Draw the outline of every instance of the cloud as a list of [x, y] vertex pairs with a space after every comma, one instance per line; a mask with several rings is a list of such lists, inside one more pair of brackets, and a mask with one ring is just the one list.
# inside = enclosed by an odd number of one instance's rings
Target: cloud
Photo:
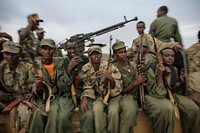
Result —
[[[200, 10], [199, 5], [200, 5], [200, 1], [194, 0], [175, 0], [161, 0], [157, 1], [153, 0], [142, 0], [138, 1], [134, 0], [100, 0], [55, 0], [21, 0], [17, 1], [9, 0], [1, 0], [0, 9], [0, 18], [1, 31], [5, 31], [11, 34], [16, 42], [18, 38], [17, 30], [27, 25], [26, 15], [37, 12], [44, 21], [41, 25], [47, 32], [45, 36], [49, 38], [53, 38], [57, 42], [76, 34], [83, 33], [93, 32], [117, 23], [124, 21], [123, 16], [126, 15], [127, 19], [131, 19], [137, 16], [139, 20], [143, 20], [146, 24], [146, 32], [148, 32], [150, 24], [156, 17], [156, 12], [158, 7], [162, 5], [167, 5], [169, 9], [169, 16], [176, 18], [179, 24], [179, 28], [184, 41], [187, 46], [192, 43], [196, 41], [196, 34], [199, 29], [199, 25], [200, 19], [199, 14]], [[114, 38], [117, 38], [123, 40], [130, 46], [133, 39], [137, 37], [137, 32], [135, 28], [135, 22], [131, 22], [122, 28], [106, 34], [95, 38], [95, 40], [104, 43], [108, 43], [109, 37], [112, 34]], [[187, 27], [190, 25], [192, 27]]]

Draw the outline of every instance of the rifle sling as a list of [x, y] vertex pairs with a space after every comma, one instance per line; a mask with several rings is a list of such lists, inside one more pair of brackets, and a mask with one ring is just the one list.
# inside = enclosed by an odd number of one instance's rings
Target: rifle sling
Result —
[[175, 113], [176, 118], [179, 120], [180, 120], [180, 115], [179, 110], [177, 104], [177, 103], [174, 98], [170, 89], [171, 88], [168, 83], [166, 78], [164, 76], [163, 80], [168, 96], [168, 97], [170, 101], [173, 106]]
[[75, 107], [77, 107], [77, 100], [75, 87], [74, 83], [72, 83], [71, 88], [72, 99], [74, 103]]

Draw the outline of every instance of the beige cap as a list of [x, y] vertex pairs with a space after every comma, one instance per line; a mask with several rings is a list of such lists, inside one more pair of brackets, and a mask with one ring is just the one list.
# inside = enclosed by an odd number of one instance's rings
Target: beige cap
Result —
[[19, 53], [20, 50], [18, 45], [11, 41], [8, 41], [4, 42], [2, 46], [3, 46], [3, 50], [2, 48], [1, 52], [4, 52], [17, 53], [15, 54]]
[[52, 39], [43, 39], [41, 42], [40, 47], [44, 46], [48, 46], [52, 48], [53, 48], [57, 47], [55, 45], [55, 41]]
[[122, 41], [116, 41], [113, 45], [112, 47], [113, 51], [121, 49], [126, 47], [128, 47], [124, 45], [126, 44]]
[[95, 51], [101, 53], [102, 53], [101, 47], [97, 45], [96, 45], [89, 47], [88, 51], [88, 55], [89, 55], [93, 54], [91, 53]]

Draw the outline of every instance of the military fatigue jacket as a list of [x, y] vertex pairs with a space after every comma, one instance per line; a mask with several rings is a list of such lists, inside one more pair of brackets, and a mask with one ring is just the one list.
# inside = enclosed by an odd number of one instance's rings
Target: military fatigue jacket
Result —
[[200, 83], [199, 81], [200, 77], [200, 43], [197, 43], [193, 45], [189, 48], [185, 50], [187, 55], [188, 69], [189, 74], [188, 75], [188, 90], [193, 90], [200, 93], [200, 87], [199, 89]]
[[[154, 44], [152, 36], [149, 34], [143, 34], [142, 36], [140, 35], [135, 39], [133, 41], [132, 45], [132, 49], [133, 51], [137, 51], [137, 47], [141, 44], [144, 46], [147, 46], [149, 50], [149, 52], [155, 53]], [[166, 47], [168, 47], [173, 48], [175, 45], [175, 43], [168, 42], [170, 43], [163, 42], [159, 40], [156, 38], [155, 37], [155, 41], [158, 52], [162, 49]]]
[[163, 16], [162, 16], [158, 18], [153, 21], [150, 27], [150, 31], [148, 32], [151, 34], [153, 32], [156, 38], [164, 42], [169, 42], [171, 41], [170, 38], [174, 38], [175, 42], [178, 42], [182, 44], [182, 40], [179, 32], [177, 21], [173, 18], [166, 15], [165, 15]]
[[[22, 50], [25, 55], [27, 52], [33, 52], [35, 56], [38, 56], [38, 50], [40, 46], [40, 42], [35, 36], [33, 32], [34, 31], [29, 31], [28, 35], [26, 37], [22, 38], [21, 36], [19, 42], [22, 47]], [[22, 30], [23, 30], [23, 28], [19, 29]]]
[[[91, 64], [91, 62], [85, 64], [82, 69], [84, 83], [85, 83], [83, 88], [84, 90], [83, 94], [82, 92], [82, 97], [85, 96], [94, 99], [97, 97], [95, 96], [102, 96], [104, 95], [106, 86], [102, 83], [104, 80], [104, 78], [99, 78], [97, 77], [97, 73], [94, 69]], [[122, 90], [122, 86], [121, 75], [118, 69], [113, 65], [111, 66], [112, 68], [111, 75], [113, 78], [115, 82], [115, 84], [114, 88], [111, 88], [111, 92], [110, 96], [113, 97], [114, 97], [120, 94]], [[108, 62], [102, 61], [100, 65], [99, 71], [100, 70], [106, 71], [107, 69]]]
[[186, 54], [187, 54], [187, 58], [188, 64], [189, 73], [192, 73], [198, 71], [199, 73], [200, 69], [200, 43], [195, 43], [197, 44], [194, 44], [189, 48], [185, 50]]
[[27, 78], [28, 80], [28, 73], [30, 66], [30, 64], [28, 63], [20, 62], [20, 63], [17, 68], [16, 71], [11, 71], [8, 64], [5, 61], [2, 65], [1, 63], [0, 70], [0, 81], [4, 88], [7, 92], [15, 93], [24, 94], [29, 92], [28, 87]]
[[[68, 86], [72, 84], [69, 82], [69, 78], [64, 67], [64, 60], [59, 58], [54, 58], [54, 82], [51, 81], [51, 78], [48, 72], [43, 66], [41, 61], [39, 61], [37, 62], [38, 66], [37, 66], [41, 76], [42, 76], [45, 83], [50, 86], [52, 90], [52, 94], [56, 94], [65, 95], [70, 93]], [[33, 67], [31, 67], [29, 73], [29, 75], [28, 82], [32, 84], [34, 83], [34, 77], [35, 73]]]
[[[167, 93], [164, 83], [159, 85], [159, 87], [156, 82], [157, 70], [157, 66], [156, 68], [157, 62], [153, 62], [155, 63], [152, 63], [150, 69], [148, 69], [147, 74], [147, 82], [146, 89], [149, 95], [157, 98], [163, 98], [167, 97]], [[179, 80], [177, 70], [175, 67], [171, 66], [169, 66], [170, 73], [169, 74], [167, 78], [166, 76], [166, 79], [173, 90], [173, 88], [174, 84]]]
[[[80, 58], [81, 58], [79, 63], [77, 67], [72, 71], [70, 75], [68, 73], [69, 79], [70, 77], [70, 82], [74, 84], [77, 92], [77, 93], [78, 98], [81, 94], [83, 90], [83, 84], [84, 84], [82, 80], [81, 81], [82, 77], [82, 69], [83, 65], [84, 65], [89, 62], [89, 59], [86, 57], [81, 56]], [[66, 56], [66, 58], [64, 60], [64, 66], [67, 71], [67, 68], [70, 62], [70, 60], [68, 56]]]
[[[125, 88], [129, 86], [135, 79], [136, 81], [136, 65], [132, 64], [134, 63], [129, 63], [130, 65], [130, 69], [128, 70], [124, 69], [117, 61], [115, 64], [115, 65], [118, 69], [120, 72], [122, 76], [122, 80], [123, 88]], [[134, 87], [134, 89], [130, 93], [134, 95], [135, 97], [135, 99], [138, 93], [138, 87]]]

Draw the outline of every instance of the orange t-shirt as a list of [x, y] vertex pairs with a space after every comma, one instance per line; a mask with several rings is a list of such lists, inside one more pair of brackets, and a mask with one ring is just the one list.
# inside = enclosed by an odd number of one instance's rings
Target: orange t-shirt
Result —
[[54, 71], [54, 62], [53, 60], [52, 64], [48, 65], [43, 64], [44, 67], [48, 72], [51, 78], [51, 81], [54, 82], [54, 74], [55, 76]]

